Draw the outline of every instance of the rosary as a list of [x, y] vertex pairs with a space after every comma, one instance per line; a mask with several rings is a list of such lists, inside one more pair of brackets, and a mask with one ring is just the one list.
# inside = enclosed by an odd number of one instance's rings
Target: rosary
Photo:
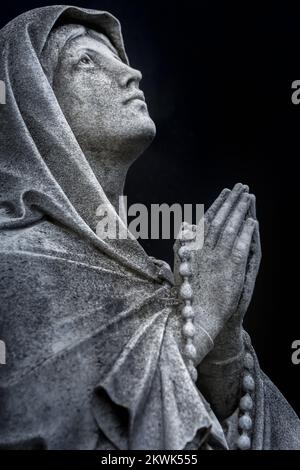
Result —
[[[193, 339], [195, 334], [194, 319], [195, 314], [193, 306], [193, 291], [190, 282], [192, 275], [192, 271], [190, 263], [191, 251], [188, 245], [191, 240], [190, 237], [186, 237], [182, 231], [181, 245], [178, 251], [178, 254], [181, 262], [179, 268], [179, 273], [182, 278], [182, 282], [179, 293], [183, 302], [183, 306], [181, 311], [182, 319], [182, 332], [184, 340], [184, 354], [187, 368], [193, 381], [196, 382], [198, 377], [197, 368], [195, 367], [196, 349], [193, 343]], [[251, 449], [251, 434], [253, 423], [251, 415], [253, 408], [253, 401], [252, 397], [255, 390], [255, 382], [253, 378], [254, 361], [250, 352], [246, 351], [244, 357], [244, 367], [242, 385], [243, 395], [239, 402], [239, 418], [238, 422], [239, 432], [239, 436], [236, 443], [238, 450], [247, 450]]]

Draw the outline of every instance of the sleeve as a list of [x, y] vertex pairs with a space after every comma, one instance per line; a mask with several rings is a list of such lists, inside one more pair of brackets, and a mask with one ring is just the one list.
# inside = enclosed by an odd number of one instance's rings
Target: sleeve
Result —
[[254, 408], [252, 443], [252, 450], [300, 450], [300, 420], [292, 408], [282, 394], [261, 369], [257, 358], [248, 334], [244, 331], [244, 340], [254, 359], [254, 369], [253, 374], [255, 381]]

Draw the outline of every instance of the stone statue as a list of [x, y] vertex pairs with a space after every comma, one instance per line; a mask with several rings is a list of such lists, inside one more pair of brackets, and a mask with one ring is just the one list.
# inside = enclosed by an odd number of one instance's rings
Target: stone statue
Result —
[[[109, 13], [64, 6], [51, 6], [30, 11], [16, 18], [0, 31], [0, 78], [6, 85], [6, 104], [0, 106], [0, 248], [1, 260], [0, 295], [0, 337], [6, 344], [6, 364], [0, 367], [0, 448], [16, 449], [300, 449], [300, 426], [298, 418], [280, 393], [261, 370], [247, 334], [241, 328], [252, 295], [260, 261], [259, 229], [255, 213], [255, 199], [246, 185], [238, 184], [231, 190], [225, 189], [205, 215], [205, 238], [203, 250], [190, 251], [184, 239], [175, 243], [174, 274], [166, 263], [149, 257], [133, 237], [112, 240], [101, 239], [95, 231], [97, 206], [107, 204], [109, 218], [117, 217], [126, 231], [125, 220], [115, 212], [129, 166], [146, 148], [155, 136], [155, 125], [149, 116], [143, 93], [139, 90], [140, 72], [130, 67], [124, 48], [119, 22]], [[193, 233], [195, 227], [186, 225], [186, 231]]]

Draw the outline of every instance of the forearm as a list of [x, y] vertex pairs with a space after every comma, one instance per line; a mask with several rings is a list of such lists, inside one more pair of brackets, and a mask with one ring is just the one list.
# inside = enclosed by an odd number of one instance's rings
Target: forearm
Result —
[[215, 340], [215, 347], [203, 360], [198, 367], [198, 377], [197, 386], [211, 405], [213, 410], [221, 422], [232, 414], [238, 405], [241, 393], [241, 383], [243, 364], [244, 349], [242, 335], [242, 326], [232, 326], [229, 322]]

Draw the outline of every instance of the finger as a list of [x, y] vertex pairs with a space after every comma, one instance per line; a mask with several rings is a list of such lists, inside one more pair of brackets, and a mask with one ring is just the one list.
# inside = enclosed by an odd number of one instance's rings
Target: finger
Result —
[[259, 227], [257, 222], [253, 235], [246, 270], [244, 286], [240, 301], [238, 307], [238, 311], [239, 309], [242, 313], [243, 316], [246, 312], [251, 300], [257, 276], [259, 269], [261, 258], [261, 252], [260, 243], [256, 244], [254, 239], [257, 238], [259, 241]]
[[218, 197], [209, 208], [206, 212], [204, 216], [204, 238], [205, 238], [208, 232], [210, 224], [213, 219], [220, 208], [231, 192], [229, 189], [225, 188], [226, 189], [223, 189]]
[[249, 188], [239, 183], [234, 186], [233, 189], [212, 220], [206, 237], [208, 244], [212, 247], [216, 245], [224, 224], [229, 214], [232, 210], [236, 204], [240, 197], [242, 193], [249, 190]]
[[256, 220], [256, 224], [252, 239], [251, 248], [251, 260], [253, 263], [254, 268], [258, 271], [261, 259], [262, 252], [261, 251], [261, 245], [259, 228], [259, 224]]
[[245, 217], [249, 209], [250, 202], [251, 200], [248, 193], [244, 193], [241, 197], [234, 209], [232, 213], [225, 224], [224, 230], [218, 241], [218, 245], [228, 251], [231, 251], [233, 246], [245, 220]]
[[[249, 257], [247, 271], [250, 271], [251, 276], [255, 275], [254, 274], [254, 270], [257, 270], [255, 277], [258, 271], [261, 259], [261, 245], [260, 236], [259, 225], [258, 221], [254, 230], [251, 244]], [[250, 196], [251, 200], [248, 213], [248, 216], [256, 220], [257, 221], [256, 212], [256, 198], [252, 193]]]
[[226, 188], [222, 190], [220, 194], [217, 198], [205, 213], [205, 219], [209, 224], [215, 216], [218, 211], [231, 192], [228, 188]]
[[250, 217], [254, 219], [255, 220], [257, 220], [256, 209], [256, 198], [254, 194], [251, 194], [250, 196], [251, 200], [249, 208], [248, 217]]
[[232, 252], [232, 256], [235, 261], [239, 263], [243, 261], [246, 265], [249, 254], [252, 238], [257, 223], [253, 218], [248, 218], [244, 224], [243, 228], [234, 245]]
[[[252, 262], [254, 267], [258, 270], [261, 258], [261, 246], [259, 226], [258, 221], [257, 223], [253, 234], [252, 241], [250, 249], [249, 262], [249, 269], [251, 268]], [[256, 220], [257, 222], [256, 208], [256, 199], [255, 195], [251, 194], [250, 196], [251, 200], [248, 213], [248, 217], [250, 217]]]
[[261, 249], [259, 231], [259, 225], [257, 221], [253, 234], [248, 258], [247, 269], [247, 274], [246, 272], [247, 277], [251, 278], [256, 277], [257, 273], [258, 272], [261, 259]]

